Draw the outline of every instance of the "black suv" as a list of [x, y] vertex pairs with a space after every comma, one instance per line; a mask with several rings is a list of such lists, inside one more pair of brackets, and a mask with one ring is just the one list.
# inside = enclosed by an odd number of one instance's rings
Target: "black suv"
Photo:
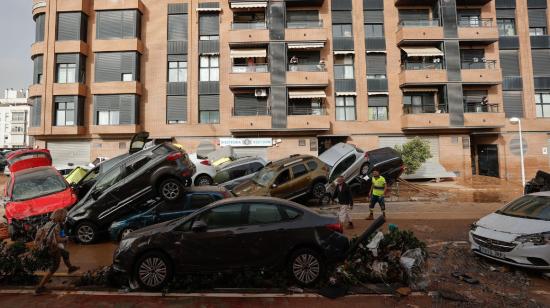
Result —
[[195, 172], [195, 167], [185, 152], [168, 143], [148, 148], [133, 154], [124, 159], [103, 174], [99, 175], [94, 184], [89, 191], [69, 212], [67, 222], [67, 230], [68, 234], [75, 237], [80, 242], [86, 244], [94, 242], [98, 237], [99, 233], [106, 231], [112, 222], [132, 212], [134, 206], [154, 197], [159, 196], [168, 201], [173, 201], [181, 198], [184, 193], [184, 183], [190, 183], [190, 179]]

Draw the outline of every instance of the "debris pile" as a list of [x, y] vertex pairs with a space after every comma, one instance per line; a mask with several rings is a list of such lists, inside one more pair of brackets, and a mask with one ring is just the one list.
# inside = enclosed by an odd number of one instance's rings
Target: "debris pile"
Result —
[[9, 244], [5, 241], [0, 241], [0, 283], [5, 284], [34, 284], [38, 278], [34, 273], [37, 271], [44, 270], [48, 268], [50, 264], [50, 259], [42, 252], [38, 250], [28, 248], [24, 243], [18, 242]]

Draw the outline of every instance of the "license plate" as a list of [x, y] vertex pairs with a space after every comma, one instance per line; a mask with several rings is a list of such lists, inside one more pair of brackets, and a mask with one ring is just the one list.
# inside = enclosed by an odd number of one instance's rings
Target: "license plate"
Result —
[[501, 252], [496, 251], [488, 249], [484, 247], [480, 247], [480, 251], [484, 254], [492, 256], [499, 258], [504, 258], [504, 254]]

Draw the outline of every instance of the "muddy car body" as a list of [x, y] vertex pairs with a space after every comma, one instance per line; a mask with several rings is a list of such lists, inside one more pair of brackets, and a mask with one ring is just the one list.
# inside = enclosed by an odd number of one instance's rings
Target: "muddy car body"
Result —
[[252, 178], [256, 173], [264, 167], [268, 163], [263, 158], [257, 157], [245, 157], [229, 162], [218, 167], [217, 173], [214, 178], [214, 182], [219, 185], [222, 185], [228, 182], [234, 181], [238, 181], [244, 177], [248, 178]]
[[134, 207], [149, 199], [159, 196], [168, 201], [180, 200], [184, 193], [184, 183], [190, 183], [190, 178], [195, 172], [195, 167], [189, 159], [186, 153], [170, 144], [166, 143], [145, 149], [129, 156], [121, 161], [99, 177], [89, 191], [69, 212], [67, 222], [68, 234], [75, 237], [79, 242], [87, 244], [95, 241], [100, 233], [105, 232], [113, 221], [127, 215], [132, 212]]
[[523, 196], [511, 202], [499, 210], [484, 217], [472, 225], [469, 234], [469, 239], [472, 251], [477, 254], [503, 263], [520, 267], [550, 271], [550, 192], [540, 192]]
[[315, 157], [307, 155], [293, 155], [287, 158], [273, 162], [268, 164], [262, 169], [250, 180], [240, 184], [233, 189], [233, 193], [237, 196], [268, 196], [292, 200], [304, 196], [311, 196], [318, 199], [322, 197], [325, 193], [325, 186], [328, 181], [329, 169], [327, 165]]
[[123, 239], [114, 254], [113, 266], [114, 270], [130, 277], [132, 284], [136, 283], [141, 287], [147, 289], [161, 289], [176, 275], [194, 272], [216, 272], [229, 270], [254, 269], [275, 269], [288, 270], [292, 276], [305, 286], [317, 282], [329, 262], [343, 259], [349, 247], [349, 241], [342, 233], [342, 228], [335, 216], [327, 216], [321, 215], [293, 202], [276, 198], [254, 197], [245, 197], [222, 200], [204, 208], [185, 218], [148, 227], [131, 233]]

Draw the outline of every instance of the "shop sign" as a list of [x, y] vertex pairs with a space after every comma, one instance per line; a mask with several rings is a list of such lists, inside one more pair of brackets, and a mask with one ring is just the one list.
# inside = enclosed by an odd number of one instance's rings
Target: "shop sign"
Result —
[[273, 138], [219, 138], [219, 142], [221, 147], [227, 146], [238, 147], [269, 147], [273, 146]]

